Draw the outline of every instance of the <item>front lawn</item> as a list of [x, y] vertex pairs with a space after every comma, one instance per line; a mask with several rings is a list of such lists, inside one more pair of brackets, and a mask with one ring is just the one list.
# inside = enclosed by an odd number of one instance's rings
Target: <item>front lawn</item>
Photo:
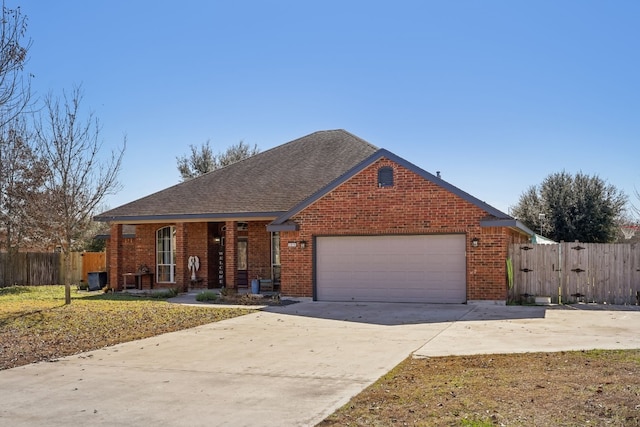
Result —
[[14, 287], [0, 288], [0, 370], [40, 361], [50, 360], [119, 343], [140, 339], [222, 320], [246, 314], [252, 311], [247, 309], [199, 307], [171, 304], [162, 299], [101, 292], [72, 291], [72, 303], [64, 306], [64, 286]]
[[[353, 398], [349, 403], [322, 422], [319, 426], [385, 426], [392, 425], [431, 426], [557, 426], [640, 426], [640, 350], [597, 351], [444, 357], [425, 359], [407, 359], [378, 381]], [[60, 286], [0, 288], [0, 370], [97, 349], [110, 345], [165, 333], [246, 314], [253, 310], [245, 309], [183, 306], [152, 298], [94, 292], [72, 292], [72, 305], [64, 306], [64, 287]]]
[[356, 396], [342, 408], [322, 422], [319, 426], [576, 426], [640, 426], [640, 350], [612, 351], [588, 351], [447, 357], [424, 359], [408, 358], [385, 376]]

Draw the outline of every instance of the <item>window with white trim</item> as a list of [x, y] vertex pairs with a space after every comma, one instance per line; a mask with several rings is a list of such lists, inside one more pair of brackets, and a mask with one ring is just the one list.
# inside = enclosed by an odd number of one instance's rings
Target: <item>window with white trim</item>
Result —
[[176, 248], [176, 230], [174, 226], [167, 226], [157, 230], [156, 235], [156, 275], [158, 283], [175, 283]]

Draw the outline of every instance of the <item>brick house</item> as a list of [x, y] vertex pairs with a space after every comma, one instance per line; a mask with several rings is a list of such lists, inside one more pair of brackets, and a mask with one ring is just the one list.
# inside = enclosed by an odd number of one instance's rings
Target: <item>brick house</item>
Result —
[[[177, 287], [183, 290], [198, 288], [248, 288], [252, 279], [260, 278], [286, 296], [310, 297], [326, 301], [378, 301], [459, 303], [481, 301], [504, 302], [507, 294], [506, 261], [509, 243], [528, 242], [533, 232], [515, 219], [384, 149], [380, 149], [343, 130], [316, 132], [221, 169], [217, 170], [100, 214], [95, 220], [110, 222], [111, 232], [108, 247], [109, 282], [113, 289], [122, 289], [128, 273], [136, 273], [143, 265], [150, 274], [138, 277], [142, 288]], [[197, 257], [200, 265], [193, 278], [193, 257]]]

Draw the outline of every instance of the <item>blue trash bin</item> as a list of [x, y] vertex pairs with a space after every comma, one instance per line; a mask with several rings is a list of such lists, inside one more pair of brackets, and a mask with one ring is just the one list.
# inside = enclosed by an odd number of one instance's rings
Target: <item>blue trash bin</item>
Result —
[[251, 282], [251, 290], [252, 294], [258, 294], [260, 291], [260, 283], [258, 279], [253, 279]]

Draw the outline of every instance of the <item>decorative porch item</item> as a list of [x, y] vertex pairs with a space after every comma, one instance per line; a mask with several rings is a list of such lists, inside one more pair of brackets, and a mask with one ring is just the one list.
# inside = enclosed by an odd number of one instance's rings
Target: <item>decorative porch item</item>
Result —
[[196, 281], [197, 279], [196, 275], [196, 271], [198, 271], [200, 267], [200, 263], [199, 258], [198, 256], [190, 256], [188, 259], [188, 268], [190, 269], [191, 273], [191, 279], [192, 281]]

